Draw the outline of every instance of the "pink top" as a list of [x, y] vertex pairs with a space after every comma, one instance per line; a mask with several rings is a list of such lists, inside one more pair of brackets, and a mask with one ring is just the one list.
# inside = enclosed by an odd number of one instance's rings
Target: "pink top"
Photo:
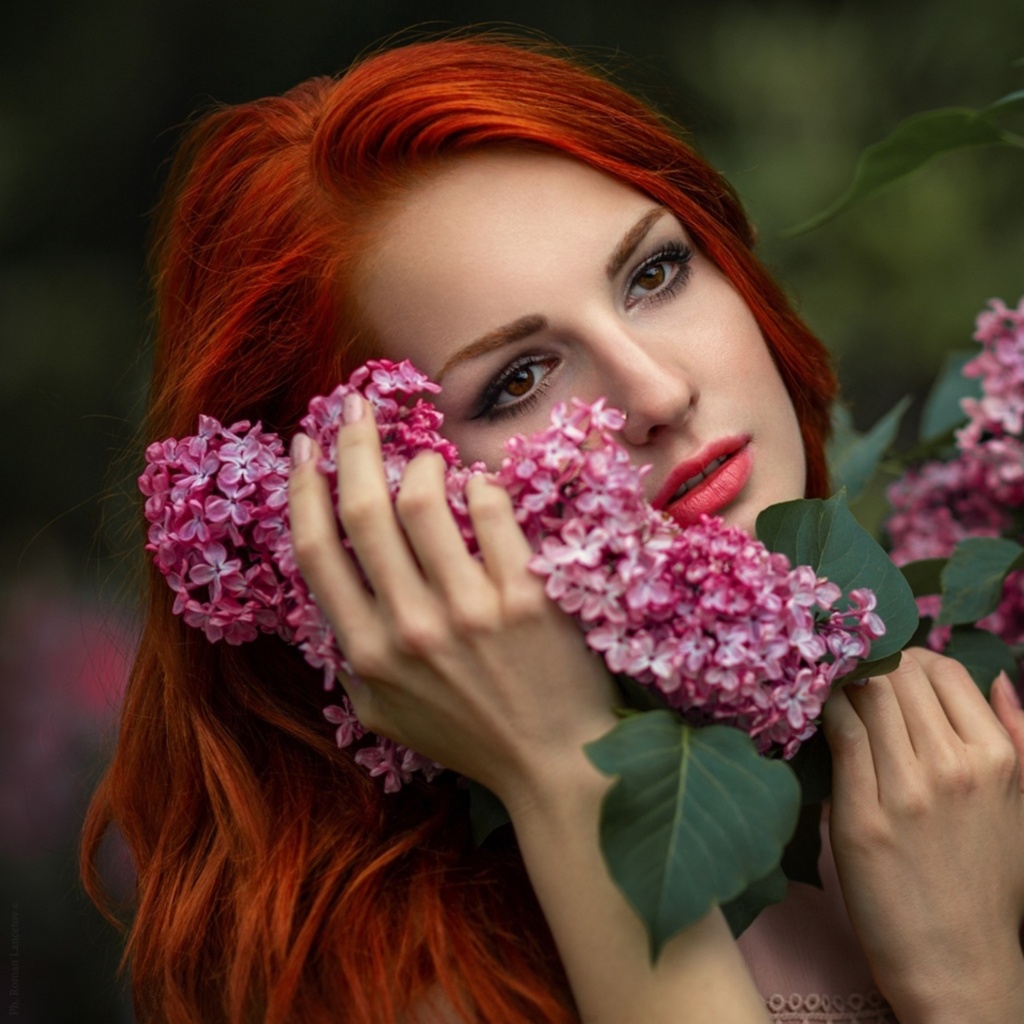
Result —
[[822, 815], [822, 852], [818, 863], [824, 890], [800, 883], [791, 883], [786, 898], [779, 904], [765, 909], [737, 941], [775, 1024], [899, 1024], [875, 985], [866, 959], [853, 931], [839, 887], [827, 829], [827, 814]]

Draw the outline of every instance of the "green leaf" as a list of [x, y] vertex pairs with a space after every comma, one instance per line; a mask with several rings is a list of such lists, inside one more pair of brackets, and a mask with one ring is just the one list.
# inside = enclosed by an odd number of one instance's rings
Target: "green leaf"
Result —
[[599, 771], [619, 778], [603, 800], [600, 829], [601, 846], [611, 874], [648, 929], [653, 961], [665, 943], [675, 934], [702, 918], [714, 904], [727, 904], [776, 867], [796, 822], [800, 799], [798, 781], [784, 762], [759, 757], [750, 738], [737, 729], [716, 725], [698, 729], [680, 721], [669, 711], [650, 711], [620, 722], [611, 732], [584, 748]]
[[960, 404], [963, 398], [980, 398], [982, 394], [981, 378], [968, 378], [963, 376], [962, 367], [980, 353], [977, 348], [971, 350], [964, 349], [951, 351], [946, 354], [942, 368], [926, 400], [922, 413], [919, 436], [922, 441], [929, 442], [942, 437], [950, 431], [966, 422], [967, 418]]
[[836, 685], [842, 685], [860, 679], [887, 674], [893, 671], [899, 666], [901, 659], [901, 652], [897, 651], [882, 658], [860, 662], [854, 670], [848, 673], [839, 680]]
[[1003, 97], [996, 101], [984, 110], [983, 113], [988, 115], [993, 114], [998, 114], [1017, 109], [1024, 109], [1024, 90], [1018, 90]]
[[777, 866], [764, 877], [755, 881], [737, 897], [722, 906], [723, 913], [735, 938], [741, 935], [765, 907], [780, 902], [785, 898], [788, 886], [788, 878], [781, 868]]
[[918, 615], [912, 592], [904, 577], [883, 550], [857, 521], [847, 507], [844, 494], [840, 493], [828, 499], [802, 499], [770, 506], [757, 517], [756, 534], [770, 550], [786, 553], [793, 565], [811, 565], [818, 574], [834, 582], [847, 594], [851, 589], [865, 587], [874, 591], [878, 600], [877, 612], [886, 624], [887, 633], [872, 644], [870, 659], [877, 660], [900, 651], [917, 626]]
[[974, 623], [994, 611], [1000, 601], [1005, 577], [1011, 571], [1024, 567], [1024, 548], [1010, 540], [990, 537], [972, 537], [959, 541], [942, 572], [942, 608], [935, 622], [939, 625], [948, 625]]
[[784, 233], [787, 237], [804, 233], [820, 226], [861, 200], [917, 169], [941, 153], [974, 146], [995, 144], [1022, 145], [1024, 141], [1001, 129], [989, 119], [989, 111], [977, 111], [965, 108], [947, 108], [918, 114], [903, 120], [885, 139], [866, 148], [858, 161], [853, 183], [841, 197], [824, 211]]
[[930, 558], [904, 564], [900, 569], [911, 588], [913, 595], [919, 597], [940, 594], [942, 589], [941, 574], [948, 562], [947, 558]]
[[640, 684], [630, 677], [622, 673], [614, 675], [615, 681], [625, 700], [629, 710], [634, 711], [665, 710], [667, 706], [667, 702], [656, 689], [650, 686]]
[[832, 432], [827, 447], [827, 455], [830, 468], [847, 446], [857, 443], [861, 436], [855, 429], [851, 412], [848, 407], [840, 402], [835, 402], [832, 408], [831, 419]]
[[988, 698], [992, 682], [1001, 671], [1005, 671], [1011, 678], [1015, 678], [1019, 668], [1011, 648], [999, 637], [985, 630], [969, 627], [959, 626], [953, 629], [950, 641], [944, 653], [964, 665], [983, 694]]
[[469, 810], [472, 836], [477, 846], [481, 846], [491, 834], [501, 826], [509, 824], [511, 820], [506, 809], [500, 800], [493, 792], [476, 782], [471, 780], [469, 784], [470, 805]]
[[833, 438], [828, 448], [829, 467], [834, 489], [846, 488], [848, 499], [856, 497], [864, 488], [874, 475], [879, 462], [894, 442], [901, 420], [911, 402], [910, 397], [904, 397], [865, 434], [858, 434], [854, 431], [844, 410], [835, 418]]
[[936, 459], [946, 461], [956, 456], [958, 450], [956, 443], [955, 428], [952, 427], [942, 433], [926, 440], [920, 440], [908, 449], [899, 452], [899, 464], [904, 468], [915, 463]]

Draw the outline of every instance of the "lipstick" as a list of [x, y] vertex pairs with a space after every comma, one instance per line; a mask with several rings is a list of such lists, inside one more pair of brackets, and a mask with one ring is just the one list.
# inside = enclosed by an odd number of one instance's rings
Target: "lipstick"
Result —
[[753, 463], [748, 436], [738, 436], [719, 440], [708, 445], [695, 456], [682, 462], [674, 468], [652, 502], [655, 508], [663, 511], [684, 528], [698, 522], [702, 514], [718, 514], [740, 496], [749, 478]]

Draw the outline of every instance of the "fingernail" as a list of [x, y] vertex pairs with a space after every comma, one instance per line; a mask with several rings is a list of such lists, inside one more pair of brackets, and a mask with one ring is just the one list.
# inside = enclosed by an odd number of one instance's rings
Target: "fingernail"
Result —
[[492, 484], [498, 485], [497, 475], [483, 468], [472, 466], [466, 482], [467, 487], [472, 486], [476, 487], [479, 483]]
[[1001, 671], [996, 680], [996, 684], [1001, 685], [1007, 697], [1016, 709], [1021, 709], [1022, 704], [1019, 692], [1005, 671]]
[[294, 435], [291, 444], [290, 452], [291, 460], [293, 465], [299, 465], [309, 460], [312, 455], [312, 443], [309, 437], [302, 433]]
[[346, 424], [354, 423], [363, 418], [364, 410], [364, 405], [362, 397], [356, 392], [350, 392], [345, 395], [343, 406], [343, 419]]

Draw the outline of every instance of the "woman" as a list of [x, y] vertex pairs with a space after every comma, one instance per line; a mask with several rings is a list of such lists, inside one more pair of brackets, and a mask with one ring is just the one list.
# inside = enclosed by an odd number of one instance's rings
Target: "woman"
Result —
[[[411, 463], [394, 512], [386, 496], [372, 417], [353, 400], [340, 438], [341, 517], [374, 592], [366, 592], [336, 540], [335, 517], [308, 438], [295, 437], [290, 509], [297, 559], [361, 679], [344, 681], [364, 723], [491, 787], [512, 814], [516, 840], [476, 850], [468, 837], [463, 790], [441, 779], [388, 796], [332, 742], [318, 712], [318, 683], [299, 657], [272, 639], [238, 648], [208, 644], [171, 614], [171, 592], [155, 579], [116, 758], [93, 804], [84, 841], [88, 865], [109, 822], [123, 830], [139, 870], [138, 905], [129, 944], [141, 1019], [176, 1021], [763, 1021], [764, 1003], [718, 910], [671, 941], [652, 968], [643, 929], [607, 876], [596, 844], [598, 803], [607, 786], [580, 749], [614, 724], [612, 681], [525, 567], [528, 551], [503, 491], [478, 478], [468, 494], [484, 561], [469, 559], [444, 504], [441, 467], [428, 455]], [[505, 436], [543, 425], [556, 399], [604, 395], [628, 414], [621, 437], [636, 461], [650, 464], [650, 499], [683, 524], [710, 510], [747, 529], [768, 503], [827, 491], [823, 449], [834, 385], [826, 356], [753, 256], [751, 230], [731, 189], [644, 106], [561, 58], [484, 37], [422, 44], [374, 55], [337, 80], [312, 80], [282, 97], [213, 112], [193, 129], [174, 167], [154, 246], [158, 339], [149, 435], [191, 434], [199, 414], [252, 419], [291, 437], [307, 404], [371, 355], [410, 359], [441, 382], [447, 432], [467, 458], [495, 462]], [[831, 700], [825, 722], [837, 763], [832, 831], [841, 881], [866, 966], [903, 1021], [1021, 1019], [1024, 973], [1016, 932], [1024, 909], [1024, 865], [1008, 855], [1024, 838], [1017, 755], [1024, 730], [1004, 683], [996, 688], [1002, 726], [954, 663], [919, 652], [893, 675]], [[747, 959], [778, 968], [804, 937], [782, 924]], [[824, 936], [849, 929], [841, 907], [811, 908]]]

